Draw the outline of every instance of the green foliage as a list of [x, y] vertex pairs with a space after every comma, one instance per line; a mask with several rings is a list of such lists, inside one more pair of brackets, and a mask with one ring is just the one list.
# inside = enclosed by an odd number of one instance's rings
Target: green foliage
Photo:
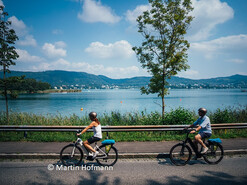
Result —
[[[0, 79], [0, 90], [4, 90], [5, 86], [9, 92], [12, 98], [17, 98], [18, 94], [18, 92], [23, 92], [34, 93], [41, 90], [41, 91], [44, 90], [51, 89], [51, 85], [45, 82], [39, 82], [34, 79], [25, 79], [24, 80], [25, 76], [18, 77], [16, 76], [12, 76], [5, 79], [6, 80]], [[6, 82], [6, 84], [4, 87], [4, 83]]]
[[6, 73], [7, 72], [9, 72], [9, 66], [14, 65], [15, 65], [15, 62], [13, 60], [17, 59], [19, 57], [15, 49], [14, 45], [16, 40], [18, 40], [18, 38], [16, 35], [14, 30], [12, 29], [10, 29], [11, 22], [7, 20], [8, 13], [4, 11], [4, 6], [0, 6], [0, 66], [3, 66], [3, 81], [4, 93], [6, 105], [6, 110], [7, 122], [9, 121], [8, 108], [7, 88]]
[[176, 125], [191, 124], [194, 120], [195, 122], [195, 114], [192, 112], [181, 107], [180, 107], [177, 109], [173, 110], [173, 109], [165, 115], [165, 124], [170, 125]]
[[183, 38], [192, 20], [192, 17], [188, 15], [193, 9], [190, 0], [148, 0], [153, 9], [145, 11], [142, 15], [137, 18], [138, 26], [138, 32], [141, 33], [144, 39], [140, 47], [132, 47], [144, 69], [145, 68], [151, 73], [152, 77], [147, 87], [142, 87], [141, 92], [146, 94], [153, 93], [158, 93], [158, 97], [162, 97], [162, 115], [164, 116], [165, 103], [164, 102], [164, 96], [167, 95], [167, 86], [169, 85], [167, 81], [169, 79], [180, 71], [188, 69], [187, 60], [187, 51], [189, 47], [189, 42]]
[[15, 63], [13, 60], [17, 59], [19, 57], [13, 45], [18, 38], [16, 35], [14, 30], [10, 28], [11, 22], [7, 20], [8, 13], [4, 11], [4, 7], [2, 6], [0, 6], [0, 65], [5, 67], [4, 71], [5, 70], [7, 70], [10, 65], [15, 65]]
[[[149, 114], [145, 112], [120, 114], [119, 112], [112, 112], [98, 117], [102, 125], [118, 126], [121, 125], [160, 125], [164, 124], [169, 125], [181, 125], [193, 123], [199, 116], [194, 112], [180, 107], [167, 112], [163, 121], [161, 113], [153, 112]], [[17, 113], [11, 112], [10, 117], [10, 125], [59, 125], [84, 126], [88, 125], [90, 121], [87, 115], [80, 117], [74, 114], [70, 116], [52, 115], [49, 114], [45, 115], [40, 115], [29, 113]], [[24, 132], [0, 132], [0, 141], [38, 141], [42, 142], [59, 141], [63, 141], [70, 142], [76, 139], [75, 133], [69, 132], [28, 132], [27, 138], [24, 138]], [[151, 141], [174, 140], [180, 140], [185, 138], [184, 133], [177, 131], [170, 131], [166, 132], [110, 132], [108, 137], [120, 141]], [[247, 123], [247, 106], [243, 107], [218, 109], [214, 112], [209, 112], [208, 115], [211, 119], [211, 123]], [[247, 137], [247, 129], [235, 129], [231, 130], [213, 130], [212, 138], [226, 138]], [[6, 115], [4, 112], [0, 112], [0, 125], [6, 125]], [[82, 140], [88, 139], [93, 133], [88, 132], [82, 135]], [[106, 138], [106, 133], [103, 133], [103, 138]]]
[[247, 106], [243, 107], [237, 107], [239, 108], [230, 107], [222, 109], [218, 108], [215, 112], [209, 114], [211, 121], [211, 123], [236, 123], [247, 122]]

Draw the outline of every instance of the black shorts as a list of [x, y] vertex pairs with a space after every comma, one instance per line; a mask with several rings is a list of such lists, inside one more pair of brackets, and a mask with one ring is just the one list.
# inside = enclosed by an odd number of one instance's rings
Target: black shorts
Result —
[[102, 139], [97, 137], [92, 136], [92, 137], [87, 140], [89, 144], [90, 143], [91, 144], [100, 140]]
[[202, 132], [200, 133], [199, 133], [202, 139], [207, 138], [208, 138], [213, 134], [210, 133]]

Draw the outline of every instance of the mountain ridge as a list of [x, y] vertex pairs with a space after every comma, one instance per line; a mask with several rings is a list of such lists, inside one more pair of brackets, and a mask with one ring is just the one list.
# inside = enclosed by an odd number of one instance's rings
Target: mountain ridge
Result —
[[[103, 75], [96, 75], [84, 72], [67, 71], [57, 70], [48, 70], [50, 71], [35, 72], [15, 71], [11, 71], [11, 73], [7, 74], [8, 77], [13, 76], [20, 76], [24, 75], [28, 78], [33, 78], [38, 81], [47, 82], [53, 86], [74, 86], [76, 85], [80, 87], [82, 86], [88, 88], [88, 87], [99, 88], [110, 86], [117, 86], [121, 88], [126, 88], [146, 86], [150, 82], [151, 77], [144, 76], [128, 78], [117, 79], [113, 79]], [[197, 87], [195, 86], [202, 87], [216, 87], [242, 88], [247, 88], [247, 76], [243, 75], [236, 74], [231, 76], [225, 77], [220, 77], [205, 79], [192, 79], [174, 76], [168, 80], [170, 87], [175, 88], [184, 88]]]

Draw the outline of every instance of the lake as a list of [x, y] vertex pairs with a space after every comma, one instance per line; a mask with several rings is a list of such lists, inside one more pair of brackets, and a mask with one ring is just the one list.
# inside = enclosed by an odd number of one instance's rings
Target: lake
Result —
[[[148, 113], [156, 111], [161, 112], [161, 99], [156, 94], [146, 95], [141, 95], [140, 90], [138, 89], [114, 89], [110, 90], [84, 90], [80, 93], [62, 93], [40, 94], [22, 94], [16, 99], [9, 99], [9, 110], [16, 112], [27, 112], [39, 114], [60, 114], [63, 116], [68, 116], [72, 114], [75, 114], [79, 116], [86, 114], [92, 111], [95, 111], [99, 114], [109, 113], [112, 111], [119, 111], [120, 113], [145, 111]], [[200, 107], [206, 107], [209, 111], [213, 111], [218, 108], [229, 107], [239, 107], [247, 105], [247, 93], [243, 92], [239, 89], [171, 89], [169, 95], [165, 97], [166, 111], [180, 107], [196, 111]], [[0, 111], [5, 111], [5, 101], [3, 95], [0, 98]], [[82, 107], [84, 111], [80, 111]]]

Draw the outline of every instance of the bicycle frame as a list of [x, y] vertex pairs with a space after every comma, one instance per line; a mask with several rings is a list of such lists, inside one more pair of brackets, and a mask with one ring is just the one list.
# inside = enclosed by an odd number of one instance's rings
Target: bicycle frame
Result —
[[[85, 147], [82, 140], [78, 137], [76, 143], [75, 141], [75, 145], [77, 145], [81, 146], [81, 147], [85, 153], [87, 157], [92, 157], [90, 156], [89, 156], [89, 152], [87, 148]], [[103, 156], [102, 155], [100, 156], [96, 156], [95, 160], [96, 159], [98, 159], [107, 157], [107, 154], [103, 151], [101, 150], [97, 144], [97, 142], [95, 142], [95, 146], [94, 149], [100, 151]], [[74, 149], [72, 152], [72, 155], [74, 155]]]
[[187, 132], [186, 138], [183, 142], [184, 147], [186, 144], [187, 143], [189, 143], [191, 148], [192, 148], [196, 155], [196, 157], [200, 158], [201, 157], [204, 155], [202, 154], [198, 151], [198, 149], [193, 142], [189, 137], [190, 132]]

